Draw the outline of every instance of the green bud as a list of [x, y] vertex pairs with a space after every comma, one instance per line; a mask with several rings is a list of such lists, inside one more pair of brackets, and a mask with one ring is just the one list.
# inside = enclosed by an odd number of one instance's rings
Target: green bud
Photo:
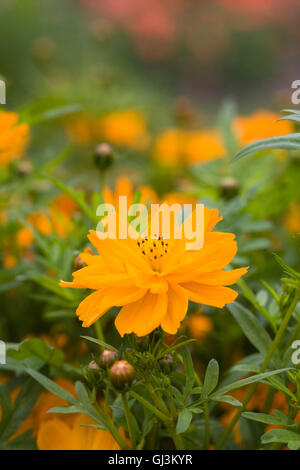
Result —
[[100, 171], [104, 171], [111, 167], [115, 159], [115, 154], [110, 144], [106, 143], [100, 143], [95, 149], [93, 158], [94, 160], [95, 165]]
[[119, 353], [116, 351], [108, 349], [106, 349], [100, 354], [98, 362], [100, 366], [104, 368], [107, 368], [111, 366], [114, 362], [118, 360], [119, 356]]
[[148, 348], [150, 340], [150, 338], [147, 334], [147, 336], [140, 337], [136, 337], [136, 347], [139, 352], [145, 352]]
[[101, 374], [101, 370], [99, 366], [96, 362], [97, 361], [92, 360], [88, 365], [86, 368], [85, 375], [86, 378], [88, 382], [94, 385], [96, 385], [99, 381]]
[[169, 353], [164, 356], [158, 361], [161, 369], [165, 374], [168, 374], [174, 370], [175, 370], [176, 366], [176, 362], [171, 354], [170, 355]]
[[123, 390], [126, 386], [130, 386], [134, 379], [135, 375], [135, 371], [131, 364], [125, 360], [116, 361], [112, 366], [109, 371], [109, 376], [112, 383], [117, 390]]
[[220, 191], [221, 197], [228, 200], [233, 198], [238, 195], [239, 190], [239, 186], [237, 180], [231, 177], [226, 177], [221, 180], [220, 187]]

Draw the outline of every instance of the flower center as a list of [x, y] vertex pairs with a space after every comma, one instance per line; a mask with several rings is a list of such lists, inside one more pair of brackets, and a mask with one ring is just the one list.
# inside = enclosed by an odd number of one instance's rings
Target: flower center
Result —
[[141, 238], [136, 242], [142, 254], [148, 258], [152, 266], [156, 271], [159, 266], [159, 262], [163, 256], [167, 254], [169, 250], [169, 242], [164, 240], [161, 236], [149, 239], [147, 238], [149, 237]]

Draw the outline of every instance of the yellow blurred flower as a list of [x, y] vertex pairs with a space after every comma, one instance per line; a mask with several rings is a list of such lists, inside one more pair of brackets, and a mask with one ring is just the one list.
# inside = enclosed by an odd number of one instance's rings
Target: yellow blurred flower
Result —
[[100, 120], [98, 124], [100, 133], [103, 140], [118, 146], [142, 150], [146, 148], [149, 142], [149, 137], [147, 133], [145, 116], [141, 112], [134, 110], [123, 110], [119, 111], [115, 111], [107, 115]]
[[186, 147], [186, 155], [188, 163], [195, 164], [205, 162], [225, 157], [226, 151], [224, 145], [222, 141], [221, 137], [217, 131], [213, 129], [207, 129], [209, 130], [198, 131], [192, 132], [188, 140]]
[[154, 148], [153, 154], [155, 159], [160, 163], [166, 166], [175, 166], [181, 164], [185, 159], [185, 153], [186, 145], [188, 138], [188, 132], [175, 128], [164, 131], [158, 138], [155, 143]]
[[213, 323], [210, 317], [199, 313], [197, 314], [193, 314], [191, 315], [185, 320], [184, 325], [189, 331], [191, 337], [200, 340], [200, 339], [204, 339], [206, 335], [212, 331], [213, 327]]
[[94, 116], [87, 114], [83, 115], [78, 115], [69, 119], [66, 126], [66, 130], [69, 137], [72, 141], [79, 145], [84, 146], [91, 143], [95, 141], [100, 137], [97, 134], [97, 120]]
[[178, 129], [169, 129], [160, 135], [155, 144], [154, 149], [154, 158], [165, 166], [174, 166], [187, 163], [190, 164], [195, 164], [213, 160], [224, 157], [226, 152], [221, 138], [217, 131], [213, 129], [209, 129], [200, 131], [186, 131]]
[[[78, 414], [73, 423], [66, 423], [63, 418], [52, 418], [41, 424], [37, 437], [37, 443], [39, 450], [119, 450], [120, 447], [109, 432], [101, 430], [88, 426], [82, 426], [86, 424], [91, 425], [98, 424], [86, 415]], [[121, 429], [121, 434], [125, 437], [124, 433]]]
[[11, 161], [20, 158], [24, 152], [28, 142], [29, 138], [29, 129], [28, 125], [24, 123], [18, 124], [18, 115], [13, 112], [4, 111], [0, 111], [0, 166], [7, 167]]
[[293, 132], [293, 124], [289, 121], [277, 121], [282, 116], [279, 114], [264, 110], [258, 110], [248, 116], [240, 116], [236, 118], [233, 124], [233, 129], [240, 145], [247, 145], [257, 140], [263, 139], [271, 137], [285, 135]]
[[[126, 177], [119, 177], [116, 182], [114, 191], [109, 188], [110, 187], [105, 186], [102, 192], [105, 203], [114, 205], [117, 211], [119, 206], [119, 196], [126, 196], [128, 209], [133, 202], [134, 196], [135, 191], [132, 182]], [[149, 186], [143, 186], [136, 189], [141, 193], [141, 198], [139, 203], [144, 204], [148, 201], [150, 201], [153, 203], [157, 202], [157, 196], [154, 190]]]
[[300, 234], [300, 202], [296, 201], [292, 201], [289, 206], [288, 211], [284, 219], [284, 225], [288, 233], [293, 234]]

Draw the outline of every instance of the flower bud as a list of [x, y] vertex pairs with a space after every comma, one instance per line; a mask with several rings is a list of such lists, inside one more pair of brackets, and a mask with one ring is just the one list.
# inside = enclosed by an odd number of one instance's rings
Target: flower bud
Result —
[[171, 354], [170, 355], [169, 353], [164, 356], [158, 361], [161, 369], [164, 373], [168, 374], [174, 370], [175, 370], [176, 366], [176, 362]]
[[96, 385], [99, 380], [100, 376], [101, 369], [100, 368], [96, 362], [96, 361], [93, 360], [87, 365], [85, 374], [86, 378], [91, 384]]
[[118, 360], [119, 356], [119, 353], [116, 351], [108, 349], [106, 349], [100, 354], [99, 359], [99, 365], [104, 368], [107, 368], [111, 366], [114, 362]]
[[116, 361], [112, 366], [109, 371], [109, 376], [112, 383], [116, 389], [121, 390], [126, 386], [130, 386], [135, 376], [135, 372], [133, 366], [125, 360]]
[[73, 265], [73, 270], [76, 271], [83, 268], [83, 267], [87, 266], [85, 262], [81, 259], [80, 254], [79, 255], [78, 254], [74, 260]]
[[110, 144], [106, 143], [100, 143], [95, 149], [94, 153], [94, 157], [93, 157], [95, 165], [100, 171], [104, 171], [108, 169], [113, 163], [115, 158], [115, 154]]
[[239, 190], [239, 186], [237, 180], [231, 177], [226, 177], [224, 178], [223, 178], [220, 184], [220, 190], [221, 196], [225, 199], [231, 199], [238, 195]]
[[150, 339], [149, 335], [141, 337], [136, 337], [136, 347], [139, 352], [145, 352], [147, 349], [149, 345]]

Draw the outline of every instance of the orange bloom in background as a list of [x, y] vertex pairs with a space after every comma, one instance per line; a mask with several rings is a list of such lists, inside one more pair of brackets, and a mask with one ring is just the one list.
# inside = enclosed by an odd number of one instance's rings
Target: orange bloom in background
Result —
[[189, 131], [177, 129], [169, 129], [162, 134], [157, 140], [155, 144], [153, 154], [155, 159], [166, 166], [175, 166], [183, 163], [192, 164], [202, 163], [224, 157], [226, 153], [225, 148], [220, 135], [216, 130], [210, 129], [199, 131]]
[[[67, 236], [73, 226], [72, 217], [78, 210], [77, 204], [66, 194], [61, 194], [53, 200], [48, 211], [45, 215], [43, 212], [39, 211], [34, 212], [27, 217], [28, 222], [43, 236], [50, 236], [53, 232], [63, 238]], [[34, 234], [28, 227], [22, 227], [17, 233], [17, 243], [20, 248], [28, 248], [33, 244], [34, 238]]]
[[[72, 423], [66, 423], [64, 419], [55, 417], [42, 423], [39, 429], [37, 437], [38, 450], [120, 450], [119, 446], [110, 433], [106, 431], [97, 429], [92, 427], [82, 426], [86, 424], [91, 425], [96, 425], [97, 423], [86, 415], [78, 414]], [[124, 439], [125, 435], [122, 429], [121, 434]]]
[[293, 126], [291, 122], [286, 120], [282, 121], [277, 121], [282, 116], [279, 114], [264, 110], [259, 110], [248, 116], [240, 116], [235, 119], [233, 125], [233, 129], [236, 134], [239, 145], [247, 145], [255, 141], [262, 139], [289, 134], [293, 132]]
[[87, 145], [97, 140], [99, 137], [97, 134], [97, 119], [91, 115], [86, 114], [82, 115], [78, 115], [69, 119], [66, 126], [66, 130], [69, 137], [72, 141], [81, 146]]
[[288, 211], [284, 219], [284, 225], [288, 233], [293, 234], [300, 234], [300, 202], [298, 201], [292, 201], [289, 206]]
[[147, 132], [145, 116], [141, 112], [134, 110], [122, 110], [120, 111], [115, 111], [107, 115], [98, 121], [98, 125], [99, 133], [103, 139], [115, 145], [132, 149], [136, 149], [143, 150], [149, 144], [149, 137]]
[[200, 313], [196, 313], [191, 315], [184, 321], [184, 326], [188, 329], [191, 337], [199, 340], [204, 339], [207, 334], [211, 332], [213, 328], [213, 322], [211, 318], [206, 315], [204, 315]]
[[29, 126], [24, 123], [18, 124], [18, 116], [15, 112], [0, 111], [0, 165], [4, 167], [8, 166], [10, 162], [21, 157], [24, 152], [29, 140]]
[[[108, 186], [104, 187], [102, 193], [105, 203], [114, 205], [117, 212], [119, 205], [119, 196], [126, 196], [128, 208], [133, 204], [134, 194], [134, 190], [133, 185], [130, 180], [126, 177], [119, 177], [115, 184], [115, 189], [113, 192]], [[157, 196], [154, 190], [149, 186], [143, 186], [136, 189], [141, 193], [141, 197], [138, 203], [144, 204], [148, 202], [146, 201], [151, 201], [152, 203], [157, 202]]]
[[157, 139], [154, 146], [153, 155], [156, 160], [160, 163], [166, 166], [175, 166], [181, 164], [185, 159], [185, 152], [188, 135], [187, 131], [185, 131], [178, 129], [170, 129], [163, 132]]
[[[115, 321], [115, 325], [121, 336], [134, 332], [139, 336], [144, 336], [160, 326], [169, 334], [175, 334], [186, 314], [189, 301], [221, 308], [226, 304], [234, 301], [238, 294], [227, 286], [235, 283], [247, 271], [247, 267], [227, 271], [223, 269], [230, 263], [237, 251], [237, 245], [234, 234], [211, 231], [220, 219], [218, 210], [205, 208], [204, 217], [204, 246], [198, 250], [186, 250], [186, 240], [184, 236], [180, 239], [176, 239], [173, 232], [168, 239], [163, 239], [158, 235], [154, 238], [139, 237], [135, 239], [99, 239], [95, 231], [90, 231], [88, 238], [100, 256], [83, 253], [80, 256], [87, 266], [73, 273], [73, 282], [59, 282], [62, 287], [87, 288], [96, 290], [81, 302], [76, 312], [84, 327], [88, 327], [114, 306], [122, 307]], [[182, 229], [193, 217], [192, 213], [184, 222]], [[176, 231], [176, 221], [172, 221]]]
[[226, 155], [226, 151], [220, 135], [216, 130], [211, 129], [202, 131], [192, 132], [187, 142], [186, 150], [186, 154], [187, 160], [189, 164], [196, 164], [218, 159], [222, 158]]

